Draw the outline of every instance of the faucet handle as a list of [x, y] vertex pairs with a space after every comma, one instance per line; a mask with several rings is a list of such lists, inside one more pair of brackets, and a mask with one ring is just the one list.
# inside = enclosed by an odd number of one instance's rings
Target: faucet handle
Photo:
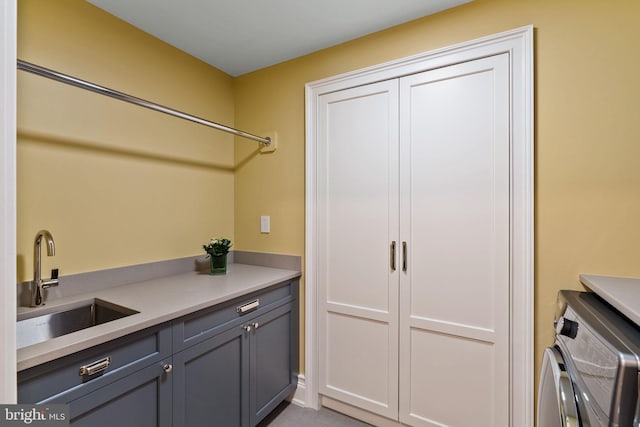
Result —
[[51, 270], [51, 276], [49, 279], [43, 280], [42, 281], [41, 285], [43, 289], [48, 289], [46, 288], [54, 287], [59, 285], [58, 274], [59, 276], [59, 269], [56, 268]]
[[43, 281], [41, 285], [42, 289], [45, 289], [58, 286], [59, 285], [59, 281], [56, 279], [49, 279], [51, 280], [47, 280]]

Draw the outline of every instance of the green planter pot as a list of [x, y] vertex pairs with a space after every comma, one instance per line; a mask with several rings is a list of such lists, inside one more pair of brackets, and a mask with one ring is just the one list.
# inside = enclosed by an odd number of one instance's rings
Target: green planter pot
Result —
[[226, 274], [227, 268], [227, 253], [222, 255], [210, 255], [209, 260], [210, 258], [210, 273], [213, 275]]

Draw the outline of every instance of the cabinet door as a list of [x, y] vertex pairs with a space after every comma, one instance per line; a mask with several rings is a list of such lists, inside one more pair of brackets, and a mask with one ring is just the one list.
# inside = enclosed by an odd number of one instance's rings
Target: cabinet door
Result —
[[234, 327], [192, 347], [175, 354], [173, 358], [173, 368], [174, 407], [173, 418], [175, 426], [188, 427], [212, 426], [241, 427], [249, 426], [248, 408], [249, 404], [249, 334], [242, 325]]
[[253, 328], [251, 332], [250, 351], [250, 370], [251, 374], [250, 395], [251, 426], [254, 426], [273, 410], [290, 394], [294, 391], [297, 385], [297, 329], [294, 322], [297, 322], [291, 304], [287, 304], [255, 319], [251, 324]]
[[70, 424], [75, 427], [111, 427], [115, 424], [119, 427], [170, 427], [172, 423], [172, 389], [171, 384], [172, 374], [164, 371], [163, 366], [171, 361], [156, 363], [135, 373], [86, 395], [69, 403], [70, 413]]
[[398, 276], [397, 253], [399, 232], [398, 219], [398, 80], [367, 85], [324, 95], [319, 98], [318, 117], [318, 279], [319, 389], [322, 394], [390, 418], [397, 418], [398, 404]]
[[400, 289], [401, 300], [400, 421], [413, 426], [505, 426], [509, 424], [509, 314], [510, 280], [509, 272], [510, 190], [509, 66], [507, 53], [438, 69], [400, 79], [401, 149], [401, 240], [407, 244], [407, 269], [401, 274]]

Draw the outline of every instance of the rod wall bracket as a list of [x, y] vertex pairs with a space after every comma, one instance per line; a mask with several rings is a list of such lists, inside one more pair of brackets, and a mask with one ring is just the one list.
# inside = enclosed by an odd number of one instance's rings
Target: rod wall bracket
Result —
[[261, 153], [269, 153], [273, 152], [277, 150], [278, 144], [277, 132], [273, 131], [265, 131], [260, 133], [265, 136], [265, 138], [269, 140], [269, 144], [263, 144], [263, 146], [260, 150]]

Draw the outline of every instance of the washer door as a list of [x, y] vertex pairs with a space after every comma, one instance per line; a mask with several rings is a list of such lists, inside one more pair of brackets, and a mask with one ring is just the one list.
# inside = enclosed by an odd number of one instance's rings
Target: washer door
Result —
[[554, 346], [546, 349], [544, 353], [538, 395], [537, 427], [581, 427], [582, 425], [579, 420], [575, 396], [571, 380], [565, 366], [561, 353]]

